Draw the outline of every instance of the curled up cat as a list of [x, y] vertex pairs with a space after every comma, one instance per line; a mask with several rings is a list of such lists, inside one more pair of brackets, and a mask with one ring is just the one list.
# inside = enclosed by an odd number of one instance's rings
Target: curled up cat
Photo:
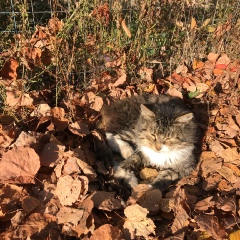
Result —
[[155, 187], [164, 188], [168, 186], [175, 181], [190, 174], [197, 164], [195, 149], [200, 140], [199, 129], [193, 114], [180, 98], [164, 95], [156, 95], [150, 94], [148, 95], [141, 95], [135, 96], [114, 102], [108, 106], [104, 106], [101, 112], [102, 118], [98, 126], [99, 129], [103, 129], [107, 137], [108, 144], [112, 151], [120, 154], [122, 158], [121, 162], [113, 161], [114, 177], [123, 181], [132, 188], [138, 184], [138, 179], [135, 174], [134, 169], [141, 167], [155, 167], [158, 171], [158, 175], [150, 184]]

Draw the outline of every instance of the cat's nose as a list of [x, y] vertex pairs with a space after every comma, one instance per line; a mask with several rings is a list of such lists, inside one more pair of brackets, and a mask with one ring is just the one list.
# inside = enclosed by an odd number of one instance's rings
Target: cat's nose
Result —
[[155, 148], [158, 152], [159, 151], [163, 148], [162, 147], [161, 143], [157, 142], [155, 144]]

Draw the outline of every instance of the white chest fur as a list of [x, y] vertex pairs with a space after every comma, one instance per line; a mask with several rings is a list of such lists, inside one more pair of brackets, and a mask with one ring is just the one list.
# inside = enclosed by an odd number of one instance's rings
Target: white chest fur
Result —
[[155, 151], [147, 147], [143, 146], [140, 147], [140, 150], [144, 156], [148, 159], [151, 165], [154, 165], [158, 167], [170, 167], [174, 165], [178, 164], [184, 161], [192, 154], [193, 146], [191, 146], [179, 149], [171, 150], [166, 146], [164, 145], [160, 151]]

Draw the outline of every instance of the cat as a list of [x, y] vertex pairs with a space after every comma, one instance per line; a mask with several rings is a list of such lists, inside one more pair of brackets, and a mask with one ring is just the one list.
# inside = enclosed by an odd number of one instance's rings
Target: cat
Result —
[[150, 184], [155, 187], [164, 188], [168, 186], [175, 181], [190, 174], [192, 170], [196, 167], [197, 161], [195, 151], [196, 146], [200, 140], [199, 129], [193, 114], [180, 98], [164, 95], [145, 94], [131, 97], [116, 101], [109, 105], [103, 107], [101, 111], [102, 118], [97, 128], [104, 130], [108, 144], [112, 151], [120, 154], [123, 159], [120, 163], [113, 161], [114, 178], [123, 179], [126, 184], [132, 188], [138, 184], [138, 180], [134, 172], [139, 166], [156, 167], [159, 171], [157, 176]]

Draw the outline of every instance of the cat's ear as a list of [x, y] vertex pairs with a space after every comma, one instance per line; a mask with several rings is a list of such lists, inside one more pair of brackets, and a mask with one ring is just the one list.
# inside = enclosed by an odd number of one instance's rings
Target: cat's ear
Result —
[[151, 118], [155, 117], [155, 115], [149, 108], [142, 104], [140, 105], [141, 113], [144, 117], [148, 117]]
[[193, 113], [188, 113], [186, 114], [185, 114], [177, 118], [176, 121], [178, 123], [186, 123], [190, 121], [192, 119], [193, 119], [194, 116]]

